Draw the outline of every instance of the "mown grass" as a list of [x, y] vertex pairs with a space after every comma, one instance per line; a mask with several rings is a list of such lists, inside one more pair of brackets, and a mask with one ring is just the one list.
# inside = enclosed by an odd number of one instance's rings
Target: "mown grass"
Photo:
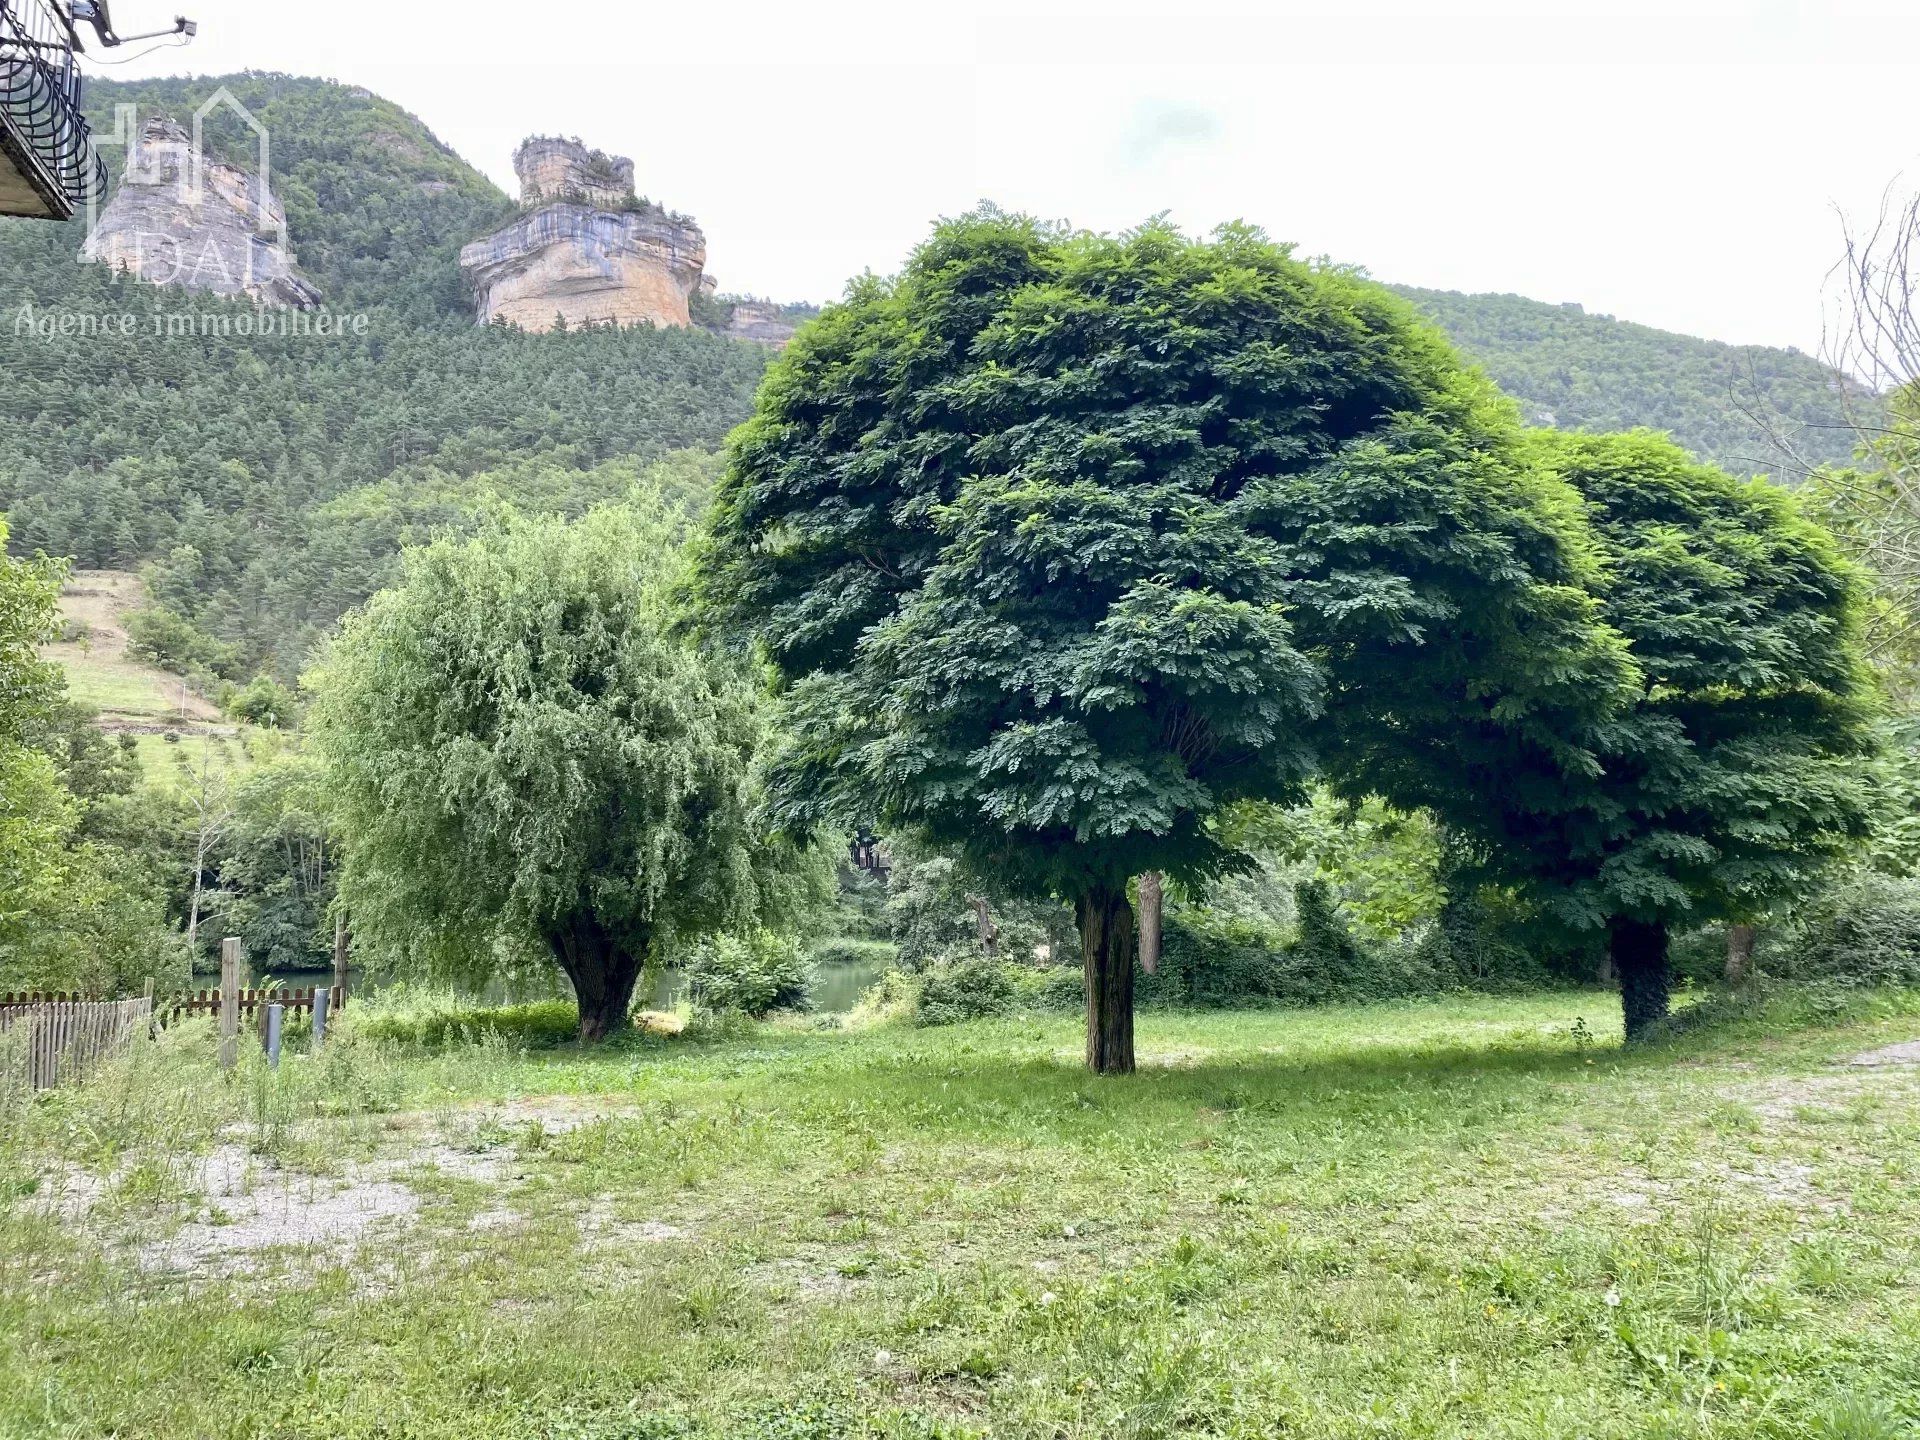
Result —
[[[1631, 1054], [1617, 1049], [1616, 1000], [1582, 994], [1300, 1012], [1141, 1017], [1142, 1073], [1103, 1081], [1080, 1072], [1076, 1023], [1065, 1018], [842, 1033], [759, 1027], [727, 1039], [645, 1037], [606, 1053], [512, 1051], [496, 1037], [423, 1054], [350, 1039], [322, 1057], [220, 1079], [205, 1034], [183, 1033], [121, 1072], [8, 1117], [0, 1149], [0, 1430], [7, 1434], [183, 1436], [1660, 1436], [1893, 1437], [1920, 1424], [1920, 1292], [1915, 1283], [1920, 1071], [1843, 1065], [1853, 1053], [1920, 1034], [1920, 1008], [1895, 1000], [1839, 1023], [1778, 1033], [1763, 1016]], [[345, 1241], [248, 1253], [240, 1273], [138, 1267], [135, 1250], [210, 1218], [187, 1159], [223, 1146], [253, 1150], [256, 1181], [321, 1195], [382, 1163], [420, 1198], [417, 1213], [375, 1221]], [[113, 1177], [84, 1221], [48, 1213], [91, 1176]]]

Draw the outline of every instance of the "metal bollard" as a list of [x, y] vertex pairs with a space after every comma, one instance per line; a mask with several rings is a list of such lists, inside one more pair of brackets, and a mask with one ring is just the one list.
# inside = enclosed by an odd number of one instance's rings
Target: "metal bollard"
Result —
[[316, 1052], [321, 1046], [325, 1037], [330, 1004], [330, 990], [316, 987], [313, 997], [312, 1020], [312, 1047]]
[[267, 1006], [267, 1024], [266, 1051], [269, 1065], [277, 1067], [280, 1056], [283, 1018], [285, 1008], [283, 1004], [274, 1003]]

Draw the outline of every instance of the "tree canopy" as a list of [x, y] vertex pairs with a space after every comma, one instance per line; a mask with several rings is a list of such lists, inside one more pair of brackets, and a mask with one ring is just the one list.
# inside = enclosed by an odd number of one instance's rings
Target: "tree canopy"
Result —
[[1612, 697], [1625, 670], [1586, 593], [1575, 502], [1522, 453], [1512, 412], [1392, 295], [1348, 272], [1303, 263], [1245, 226], [1196, 243], [1161, 222], [1117, 238], [1070, 233], [988, 209], [941, 225], [895, 281], [868, 279], [801, 333], [761, 390], [756, 416], [737, 433], [716, 505], [705, 587], [714, 610], [758, 638], [789, 688], [795, 739], [776, 774], [776, 795], [790, 824], [876, 819], [921, 831], [1007, 881], [1072, 900], [1080, 922], [1094, 1069], [1131, 1068], [1131, 876], [1150, 869], [1198, 882], [1245, 862], [1212, 821], [1237, 800], [1296, 801], [1324, 742], [1397, 803], [1427, 784], [1437, 731], [1493, 712], [1552, 737]]
[[352, 617], [312, 678], [314, 742], [327, 762], [348, 852], [339, 885], [359, 942], [441, 973], [474, 978], [529, 954], [560, 964], [578, 996], [582, 1038], [599, 1038], [623, 1023], [642, 963], [654, 947], [748, 920], [770, 897], [767, 854], [756, 855], [750, 768], [760, 730], [750, 690], [672, 635], [670, 590], [679, 570], [668, 531], [628, 507], [608, 507], [573, 523], [505, 517], [471, 540], [442, 540], [407, 554], [402, 581]]
[[1454, 807], [1453, 817], [1486, 837], [1492, 871], [1519, 879], [1556, 914], [1575, 927], [1607, 926], [1632, 1037], [1666, 1013], [1668, 927], [1756, 917], [1771, 902], [1803, 886], [1813, 869], [1866, 827], [1870, 799], [1858, 759], [1872, 744], [1873, 691], [1859, 647], [1863, 597], [1859, 576], [1786, 492], [1763, 481], [1738, 481], [1652, 433], [1586, 437], [1541, 431], [1532, 442], [1544, 462], [1584, 496], [1603, 555], [1595, 591], [1608, 624], [1626, 639], [1638, 676], [1632, 707], [1580, 737], [1599, 762], [1591, 771], [1545, 770], [1522, 763], [1479, 777], [1471, 803]]

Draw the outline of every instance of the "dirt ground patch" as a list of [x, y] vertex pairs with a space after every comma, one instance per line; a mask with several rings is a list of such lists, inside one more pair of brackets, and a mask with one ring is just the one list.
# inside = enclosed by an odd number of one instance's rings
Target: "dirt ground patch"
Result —
[[287, 1168], [234, 1142], [174, 1166], [173, 1177], [181, 1193], [169, 1208], [184, 1220], [174, 1232], [152, 1239], [150, 1223], [131, 1228], [108, 1205], [132, 1172], [126, 1165], [100, 1176], [69, 1167], [42, 1178], [43, 1209], [66, 1225], [92, 1234], [106, 1250], [127, 1254], [142, 1272], [186, 1278], [208, 1278], [250, 1274], [266, 1267], [270, 1256], [290, 1250], [323, 1249], [332, 1259], [348, 1255], [384, 1234], [397, 1240], [426, 1202], [418, 1181], [427, 1174], [494, 1184], [506, 1178], [505, 1152], [457, 1148], [436, 1141], [324, 1173]]
[[1865, 1068], [1908, 1066], [1920, 1066], [1920, 1040], [1913, 1040], [1889, 1045], [1855, 1055], [1846, 1062], [1851, 1066]]

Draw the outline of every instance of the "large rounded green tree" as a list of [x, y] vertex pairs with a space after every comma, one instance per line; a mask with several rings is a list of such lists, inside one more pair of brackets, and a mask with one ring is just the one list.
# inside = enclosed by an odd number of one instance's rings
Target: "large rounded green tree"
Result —
[[311, 682], [313, 736], [327, 763], [348, 852], [339, 887], [359, 939], [439, 973], [478, 978], [528, 948], [548, 953], [572, 981], [583, 1040], [599, 1039], [623, 1024], [649, 948], [748, 920], [768, 899], [771, 870], [751, 824], [750, 767], [760, 734], [749, 692], [674, 635], [670, 592], [680, 572], [669, 533], [621, 507], [574, 521], [508, 519], [469, 541], [444, 540], [406, 554], [403, 580], [351, 617]]
[[1500, 766], [1462, 765], [1468, 782], [1435, 791], [1436, 808], [1483, 842], [1490, 872], [1522, 883], [1553, 914], [1575, 929], [1604, 930], [1621, 989], [1627, 1037], [1640, 1038], [1668, 1012], [1670, 929], [1715, 921], [1746, 920], [1805, 886], [1813, 871], [1866, 828], [1870, 796], [1859, 758], [1872, 744], [1873, 689], [1859, 643], [1864, 600], [1858, 577], [1825, 532], [1802, 516], [1792, 496], [1763, 481], [1738, 481], [1656, 434], [1580, 435], [1541, 432], [1531, 442], [1543, 463], [1583, 496], [1603, 555], [1594, 590], [1610, 626], [1625, 638], [1640, 678], [1627, 711], [1564, 737], [1596, 757], [1595, 767], [1570, 769], [1518, 734]]
[[[1392, 295], [1346, 272], [1307, 265], [1245, 227], [1197, 243], [1158, 223], [1117, 239], [1065, 232], [989, 210], [940, 225], [896, 280], [865, 279], [799, 335], [763, 385], [756, 414], [734, 437], [702, 580], [714, 610], [758, 639], [788, 690], [792, 743], [776, 770], [776, 798], [789, 825], [870, 820], [920, 831], [1011, 887], [1070, 900], [1079, 922], [1088, 1009], [1087, 1063], [1099, 1072], [1132, 1068], [1133, 876], [1153, 870], [1198, 883], [1243, 862], [1215, 821], [1234, 802], [1296, 800], [1323, 741], [1363, 768], [1372, 757], [1440, 750], [1433, 733], [1492, 710], [1556, 736], [1613, 702], [1623, 667], [1616, 647], [1593, 621], [1576, 503], [1522, 454], [1509, 409]], [[1432, 778], [1423, 755], [1371, 786], [1401, 801]], [[1372, 748], [1367, 714], [1417, 739]]]

